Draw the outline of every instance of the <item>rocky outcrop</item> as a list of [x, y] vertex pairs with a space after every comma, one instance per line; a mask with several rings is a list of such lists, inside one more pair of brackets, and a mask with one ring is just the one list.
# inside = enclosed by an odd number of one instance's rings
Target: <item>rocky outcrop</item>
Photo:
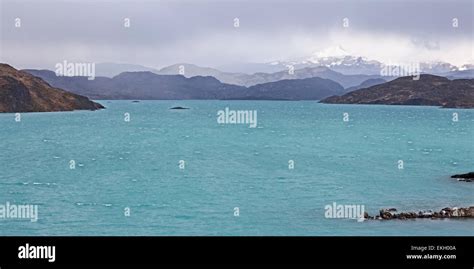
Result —
[[374, 104], [397, 105], [411, 105], [434, 106], [440, 106], [446, 108], [474, 108], [474, 79], [462, 79], [450, 80], [444, 77], [424, 74], [417, 81], [412, 77], [404, 77], [398, 78], [392, 81], [366, 88], [353, 91], [341, 96], [332, 96], [321, 101], [321, 103], [338, 104]]
[[42, 79], [25, 72], [19, 71], [7, 64], [0, 64], [0, 112], [8, 113], [23, 112], [43, 112], [60, 111], [83, 110], [96, 110], [104, 107], [97, 103], [91, 101], [86, 97], [68, 92], [61, 89], [52, 87]]
[[374, 216], [370, 216], [366, 211], [364, 214], [364, 218], [367, 219], [386, 220], [397, 219], [401, 220], [423, 218], [437, 219], [440, 218], [474, 218], [474, 206], [463, 208], [454, 207], [452, 208], [448, 207], [444, 208], [439, 211], [434, 211], [430, 210], [414, 212], [399, 212], [394, 208], [386, 209], [382, 209], [379, 211], [379, 215]]
[[472, 182], [474, 182], [474, 172], [471, 172], [463, 174], [458, 174], [451, 176], [451, 178], [455, 178], [459, 181]]

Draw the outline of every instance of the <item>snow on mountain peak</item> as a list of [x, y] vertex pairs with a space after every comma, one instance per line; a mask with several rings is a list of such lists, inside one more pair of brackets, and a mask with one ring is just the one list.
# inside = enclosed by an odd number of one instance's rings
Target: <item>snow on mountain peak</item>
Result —
[[[275, 62], [270, 63], [270, 65], [277, 66], [281, 66], [282, 71], [290, 66], [292, 66], [295, 70], [310, 67], [326, 67], [332, 70], [340, 73], [349, 75], [356, 74], [361, 74], [374, 75], [380, 74], [382, 68], [386, 65], [403, 65], [401, 64], [393, 64], [363, 57], [359, 55], [353, 55], [338, 45], [339, 46], [330, 47], [313, 53], [308, 57], [303, 57], [295, 59]], [[472, 68], [474, 65], [467, 65], [460, 68], [448, 63], [440, 61], [430, 61], [428, 62], [421, 62], [419, 63], [421, 71], [424, 72], [434, 74], [439, 74]]]
[[337, 47], [330, 47], [318, 52], [313, 53], [313, 56], [319, 58], [339, 57], [343, 57], [351, 55], [350, 54], [340, 46], [335, 46]]

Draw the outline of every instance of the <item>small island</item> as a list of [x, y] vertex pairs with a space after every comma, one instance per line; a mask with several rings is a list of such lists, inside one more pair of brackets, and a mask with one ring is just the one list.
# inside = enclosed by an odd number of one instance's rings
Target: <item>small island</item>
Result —
[[190, 109], [186, 107], [176, 106], [177, 107], [173, 107], [169, 109], [176, 110], [183, 110]]

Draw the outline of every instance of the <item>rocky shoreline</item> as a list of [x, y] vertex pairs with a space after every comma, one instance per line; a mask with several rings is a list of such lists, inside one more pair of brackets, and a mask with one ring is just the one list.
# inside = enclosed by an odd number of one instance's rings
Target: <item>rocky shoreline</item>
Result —
[[[378, 215], [374, 216], [370, 216], [367, 212], [364, 212], [363, 219], [370, 220], [383, 220], [398, 219], [403, 220], [407, 219], [428, 218], [433, 219], [456, 218], [474, 218], [474, 206], [464, 207], [446, 207], [438, 211], [429, 210], [414, 212], [416, 211], [400, 212], [395, 208], [383, 209], [380, 210]], [[474, 172], [468, 172], [468, 173], [452, 175], [451, 178], [455, 178], [459, 181], [470, 182], [474, 182]]]
[[367, 212], [364, 212], [364, 219], [384, 220], [397, 219], [403, 220], [407, 219], [426, 218], [434, 219], [455, 218], [474, 218], [474, 206], [464, 208], [452, 207], [453, 208], [447, 207], [442, 209], [438, 212], [430, 210], [424, 211], [415, 212], [411, 211], [407, 212], [400, 212], [395, 208], [386, 209], [382, 209], [379, 211], [379, 215], [374, 216], [370, 216]]

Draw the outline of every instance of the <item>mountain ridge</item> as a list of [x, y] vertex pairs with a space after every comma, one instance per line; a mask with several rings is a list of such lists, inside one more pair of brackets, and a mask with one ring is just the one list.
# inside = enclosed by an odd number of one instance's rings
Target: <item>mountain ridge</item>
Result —
[[[265, 83], [247, 87], [223, 83], [211, 76], [196, 76], [187, 78], [182, 75], [159, 75], [149, 71], [131, 72], [124, 72], [112, 78], [100, 77], [90, 80], [84, 77], [68, 77], [56, 76], [54, 72], [46, 70], [25, 70], [33, 75], [41, 77], [51, 84], [94, 99], [199, 99], [257, 99], [262, 98], [261, 92], [269, 91], [276, 96], [265, 96], [270, 100], [281, 99], [294, 99], [290, 93], [297, 94], [297, 99], [310, 100], [324, 98], [336, 94], [344, 94], [344, 88], [336, 82], [327, 79], [319, 78], [304, 80], [295, 79], [293, 83], [286, 80], [276, 81], [271, 84]], [[288, 84], [302, 86], [300, 90], [294, 90], [288, 87]]]

